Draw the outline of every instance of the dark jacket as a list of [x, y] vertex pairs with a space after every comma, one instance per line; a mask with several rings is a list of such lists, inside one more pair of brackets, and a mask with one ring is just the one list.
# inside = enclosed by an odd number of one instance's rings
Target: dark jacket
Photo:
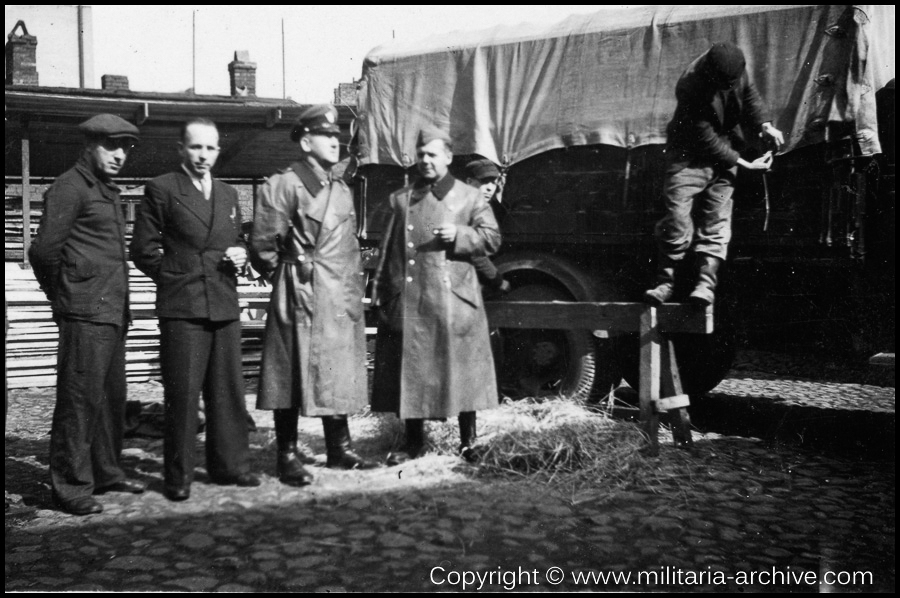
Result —
[[745, 144], [744, 133], [758, 131], [763, 123], [770, 120], [766, 113], [763, 101], [745, 70], [736, 84], [727, 90], [718, 90], [706, 74], [706, 53], [694, 61], [683, 73], [676, 86], [677, 108], [667, 128], [668, 151], [672, 161], [699, 159], [731, 167], [735, 165]]
[[125, 224], [118, 187], [113, 183], [99, 180], [86, 159], [82, 158], [75, 166], [60, 176], [44, 195], [44, 209], [38, 233], [29, 249], [29, 258], [38, 281], [51, 303], [54, 314], [80, 320], [121, 325], [129, 319], [128, 302], [128, 267], [125, 246]]
[[159, 318], [208, 319], [214, 321], [239, 320], [240, 312], [236, 287], [236, 270], [232, 263], [223, 260], [227, 247], [246, 246], [241, 236], [241, 214], [237, 193], [232, 187], [214, 178], [211, 198], [206, 200], [185, 172], [172, 172], [147, 182], [145, 196], [135, 223], [131, 252], [134, 264], [157, 284], [157, 314]]

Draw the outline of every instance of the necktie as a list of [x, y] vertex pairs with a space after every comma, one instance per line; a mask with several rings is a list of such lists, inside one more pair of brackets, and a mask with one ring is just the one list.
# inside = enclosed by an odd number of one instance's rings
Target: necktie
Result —
[[211, 182], [210, 177], [203, 177], [200, 181], [203, 195], [206, 200], [209, 200], [211, 196]]

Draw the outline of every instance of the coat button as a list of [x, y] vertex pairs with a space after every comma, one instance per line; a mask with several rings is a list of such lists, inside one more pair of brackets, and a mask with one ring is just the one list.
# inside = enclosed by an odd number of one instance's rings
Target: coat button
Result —
[[408, 265], [415, 265], [415, 263], [416, 263], [414, 259], [410, 259], [408, 263], [410, 264]]
[[300, 255], [298, 258], [299, 261], [301, 262], [305, 261], [306, 258], [305, 255]]
[[407, 244], [409, 248], [414, 248], [414, 246], [415, 246], [413, 242], [410, 242]]
[[407, 277], [406, 280], [408, 282], [412, 282], [413, 280], [413, 278], [411, 277]]
[[410, 231], [414, 230], [414, 226], [411, 224], [409, 225], [407, 226], [409, 227], [407, 227], [409, 231]]

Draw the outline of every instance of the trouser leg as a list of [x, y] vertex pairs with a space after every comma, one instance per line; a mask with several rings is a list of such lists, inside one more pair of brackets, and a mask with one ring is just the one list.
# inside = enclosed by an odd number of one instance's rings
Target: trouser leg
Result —
[[193, 480], [194, 473], [199, 401], [209, 359], [211, 339], [202, 320], [161, 319], [160, 323], [161, 339], [161, 362], [164, 386], [165, 406], [164, 469], [165, 485], [167, 489], [188, 488]]
[[112, 327], [104, 333], [108, 338], [110, 350], [109, 365], [104, 384], [104, 408], [100, 410], [100, 416], [97, 424], [96, 441], [92, 447], [92, 460], [95, 485], [100, 488], [114, 484], [125, 478], [120, 463], [124, 432], [127, 391], [125, 349], [125, 343], [127, 330], [124, 325]]
[[729, 169], [717, 168], [714, 172], [709, 185], [705, 192], [697, 198], [696, 220], [697, 218], [696, 240], [694, 244], [694, 253], [707, 255], [725, 261], [732, 233], [731, 224], [732, 220], [734, 183], [736, 176], [736, 168]]
[[211, 322], [207, 324], [211, 339], [210, 356], [204, 383], [204, 401], [206, 408], [206, 465], [211, 478], [228, 478], [249, 472], [249, 446], [247, 418], [241, 357], [241, 325], [239, 320], [225, 322]]
[[117, 340], [123, 329], [117, 326], [62, 318], [59, 323], [57, 398], [51, 426], [50, 459], [50, 474], [53, 491], [60, 500], [67, 501], [91, 494], [95, 488], [94, 467], [93, 461], [95, 456], [100, 460], [98, 472], [105, 476], [99, 483], [108, 484], [125, 478], [118, 464], [122, 427], [118, 428], [119, 438], [114, 442], [110, 437], [116, 435], [116, 428], [112, 423], [105, 387], [115, 352], [120, 345]]

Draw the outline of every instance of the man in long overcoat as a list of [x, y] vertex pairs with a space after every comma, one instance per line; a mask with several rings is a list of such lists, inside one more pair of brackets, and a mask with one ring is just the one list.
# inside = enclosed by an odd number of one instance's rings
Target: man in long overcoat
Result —
[[453, 156], [448, 134], [431, 126], [420, 131], [417, 141], [417, 166], [422, 178], [390, 196], [392, 218], [381, 246], [381, 263], [376, 277], [377, 299], [381, 318], [377, 341], [372, 411], [394, 413], [406, 421], [406, 445], [403, 451], [391, 455], [387, 464], [396, 464], [418, 456], [425, 446], [424, 420], [458, 416], [462, 457], [471, 458], [476, 429], [476, 411], [498, 406], [497, 386], [486, 315], [472, 257], [491, 255], [500, 247], [500, 234], [492, 210], [480, 191], [454, 178], [448, 171]]
[[241, 213], [236, 189], [210, 175], [219, 153], [219, 134], [214, 122], [199, 117], [184, 124], [179, 150], [182, 160], [181, 169], [150, 180], [135, 225], [131, 251], [136, 266], [157, 284], [156, 310], [160, 321], [161, 341], [160, 355], [166, 405], [164, 447], [164, 493], [173, 502], [188, 499], [194, 471], [199, 402], [202, 391], [206, 415], [206, 466], [212, 482], [225, 485], [259, 486], [259, 478], [250, 473], [247, 420], [242, 369], [240, 309], [237, 292], [237, 272], [245, 263], [248, 255], [241, 234]]
[[125, 340], [130, 318], [128, 302], [128, 267], [125, 246], [125, 225], [119, 189], [110, 178], [119, 174], [138, 135], [137, 127], [117, 116], [101, 113], [78, 126], [85, 135], [85, 151], [73, 168], [62, 174], [46, 192], [40, 228], [28, 254], [36, 277], [51, 304], [54, 318], [59, 327], [58, 372], [56, 402], [51, 429], [50, 474], [54, 500], [63, 510], [79, 516], [102, 512], [102, 506], [91, 494], [104, 491], [144, 492], [145, 483], [126, 479], [120, 465], [126, 398]]
[[326, 467], [344, 469], [367, 469], [375, 466], [352, 451], [347, 415], [365, 408], [367, 391], [365, 324], [363, 316], [364, 279], [352, 193], [344, 181], [331, 176], [332, 167], [339, 161], [340, 151], [336, 109], [330, 105], [317, 105], [302, 112], [290, 136], [300, 147], [300, 160], [267, 181], [258, 195], [251, 238], [251, 263], [259, 272], [272, 277], [272, 292], [267, 317], [257, 408], [274, 410], [277, 447], [277, 472], [282, 483], [301, 487], [312, 482], [312, 474], [302, 466], [315, 460], [298, 442], [297, 428], [299, 415], [322, 418], [327, 452]]

